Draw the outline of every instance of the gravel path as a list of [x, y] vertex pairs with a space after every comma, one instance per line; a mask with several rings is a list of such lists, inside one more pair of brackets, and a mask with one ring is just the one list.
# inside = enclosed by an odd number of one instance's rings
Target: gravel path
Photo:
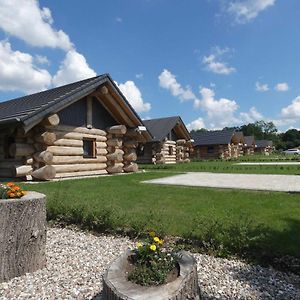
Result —
[[[63, 229], [49, 228], [47, 243], [47, 267], [34, 273], [25, 275], [0, 284], [0, 299], [86, 299], [101, 300], [102, 276], [109, 263], [128, 247], [132, 247], [134, 243], [125, 238], [106, 236], [98, 237], [88, 233]], [[293, 275], [289, 276], [273, 270], [250, 265], [237, 261], [223, 259], [197, 254], [198, 270], [203, 299], [300, 299], [300, 277]]]
[[284, 175], [262, 174], [242, 174], [222, 173], [200, 172], [188, 172], [188, 173], [156, 179], [143, 181], [145, 183], [150, 183], [168, 185], [176, 185], [200, 187], [228, 188], [235, 189], [265, 190], [270, 191], [299, 192], [300, 192], [300, 175]]

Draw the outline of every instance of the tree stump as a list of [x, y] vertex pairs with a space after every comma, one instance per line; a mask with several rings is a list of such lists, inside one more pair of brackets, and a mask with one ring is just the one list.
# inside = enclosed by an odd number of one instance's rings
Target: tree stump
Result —
[[129, 250], [119, 257], [110, 265], [103, 278], [103, 299], [106, 300], [150, 300], [183, 300], [192, 299], [196, 300], [200, 299], [200, 289], [198, 283], [197, 265], [195, 258], [185, 251], [180, 251], [180, 261], [179, 259], [180, 275], [174, 281], [160, 286], [141, 286], [127, 280], [126, 267], [128, 263], [128, 257], [130, 252]]
[[46, 197], [42, 194], [28, 191], [26, 195], [19, 199], [14, 199], [0, 200], [0, 282], [6, 281], [17, 276], [20, 276], [28, 272], [32, 272], [44, 267], [46, 263], [45, 249], [46, 243]]

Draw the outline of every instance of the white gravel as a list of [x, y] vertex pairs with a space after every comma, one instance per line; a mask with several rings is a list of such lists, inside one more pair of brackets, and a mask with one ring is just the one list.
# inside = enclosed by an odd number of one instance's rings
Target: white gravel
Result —
[[[95, 299], [101, 299], [102, 279], [102, 275], [111, 261], [128, 247], [132, 247], [134, 243], [128, 239], [119, 237], [103, 236], [98, 237], [88, 233], [66, 229], [49, 228], [47, 242], [47, 267], [34, 273], [15, 278], [8, 282], [0, 284], [0, 299]], [[199, 278], [203, 299], [300, 299], [300, 277], [293, 275], [289, 275], [269, 269], [250, 265], [237, 261], [223, 259], [197, 254], [196, 258], [198, 263]]]

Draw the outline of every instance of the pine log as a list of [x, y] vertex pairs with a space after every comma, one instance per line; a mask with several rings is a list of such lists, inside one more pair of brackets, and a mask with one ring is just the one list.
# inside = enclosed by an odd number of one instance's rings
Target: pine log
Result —
[[123, 171], [123, 165], [124, 167], [123, 163], [117, 163], [111, 166], [107, 167], [107, 169], [106, 169], [109, 174], [118, 173], [122, 173]]
[[60, 120], [58, 115], [56, 114], [54, 114], [44, 119], [40, 124], [42, 125], [46, 125], [57, 126], [59, 124]]
[[58, 165], [51, 165], [55, 168], [56, 172], [57, 173], [66, 173], [73, 172], [88, 171], [101, 170], [106, 169], [107, 166], [106, 163], [95, 163], [91, 164], [76, 164]]
[[53, 132], [45, 132], [39, 135], [36, 135], [34, 138], [36, 142], [47, 145], [53, 145], [56, 139], [56, 134]]
[[56, 132], [57, 139], [66, 139], [77, 140], [82, 141], [83, 138], [87, 138], [94, 139], [98, 142], [103, 142], [107, 141], [107, 140], [106, 136], [101, 135], [97, 135], [85, 133], [73, 132], [65, 132], [54, 130], [55, 134]]
[[28, 156], [32, 155], [35, 151], [34, 147], [32, 145], [26, 144], [16, 143], [12, 143], [9, 147], [8, 151], [9, 151], [10, 156], [15, 157]]
[[115, 125], [117, 126], [112, 126], [108, 128], [107, 129], [108, 133], [113, 134], [120, 135], [124, 135], [126, 133], [127, 129], [125, 125]]
[[54, 155], [82, 155], [84, 154], [83, 149], [82, 147], [72, 147], [54, 146], [48, 146], [47, 149], [47, 151], [51, 152]]
[[26, 165], [32, 165], [33, 163], [33, 158], [32, 157], [28, 157], [26, 160]]
[[106, 155], [108, 152], [108, 150], [103, 148], [98, 148], [96, 149], [96, 153], [97, 157], [99, 155]]
[[60, 126], [52, 127], [46, 126], [47, 129], [55, 130], [67, 133], [75, 132], [78, 133], [95, 135], [100, 136], [105, 136], [108, 134], [103, 130], [94, 128], [90, 129], [83, 127], [78, 127], [63, 125], [58, 125]]
[[124, 155], [124, 160], [127, 161], [136, 161], [137, 159], [137, 155], [135, 151], [136, 150], [133, 150], [129, 152]]
[[128, 165], [124, 166], [124, 168], [123, 168], [125, 172], [137, 172], [138, 170], [138, 165], [135, 163], [131, 163]]
[[128, 140], [130, 141], [125, 141], [123, 142], [123, 146], [127, 148], [136, 148], [138, 146], [138, 142], [134, 140]]
[[176, 141], [176, 144], [179, 145], [185, 145], [186, 144], [186, 140], [184, 139], [180, 139]]
[[51, 152], [47, 151], [41, 151], [43, 152], [38, 152], [33, 154], [34, 160], [38, 162], [42, 162], [46, 164], [51, 164], [53, 160], [53, 154]]
[[121, 153], [115, 152], [113, 153], [107, 154], [107, 160], [112, 161], [122, 162], [123, 160], [123, 155]]
[[45, 180], [53, 179], [55, 177], [56, 173], [55, 168], [53, 166], [47, 165], [45, 166], [33, 171], [31, 175], [36, 179]]
[[107, 157], [103, 155], [100, 155], [95, 158], [85, 158], [81, 156], [53, 156], [53, 158], [52, 163], [56, 165], [65, 164], [81, 164], [102, 163], [107, 162]]
[[[62, 138], [55, 141], [54, 144], [56, 146], [63, 146], [78, 147], [82, 147], [83, 145], [83, 140], [70, 139], [66, 139]], [[106, 142], [100, 141], [102, 142], [96, 142], [96, 147], [99, 148], [106, 148], [107, 146]]]
[[107, 174], [106, 168], [102, 170], [90, 171], [72, 172], [64, 173], [60, 173], [56, 174], [55, 178], [65, 178], [72, 177], [87, 176], [91, 176]]
[[22, 165], [18, 166], [15, 166], [13, 169], [13, 177], [23, 177], [27, 175], [30, 175], [33, 169], [32, 166], [26, 165]]
[[116, 139], [111, 139], [107, 140], [107, 146], [120, 147], [122, 146], [122, 140], [120, 139], [114, 138]]

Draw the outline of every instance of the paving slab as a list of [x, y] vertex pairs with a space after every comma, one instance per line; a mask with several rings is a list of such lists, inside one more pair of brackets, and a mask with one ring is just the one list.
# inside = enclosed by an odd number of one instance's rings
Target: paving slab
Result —
[[243, 189], [256, 190], [271, 191], [300, 192], [300, 175], [288, 175], [256, 174], [243, 174], [198, 172], [188, 172], [188, 173], [167, 177], [145, 181], [142, 182], [147, 183], [169, 185], [175, 185], [199, 187], [227, 188], [236, 189]]

